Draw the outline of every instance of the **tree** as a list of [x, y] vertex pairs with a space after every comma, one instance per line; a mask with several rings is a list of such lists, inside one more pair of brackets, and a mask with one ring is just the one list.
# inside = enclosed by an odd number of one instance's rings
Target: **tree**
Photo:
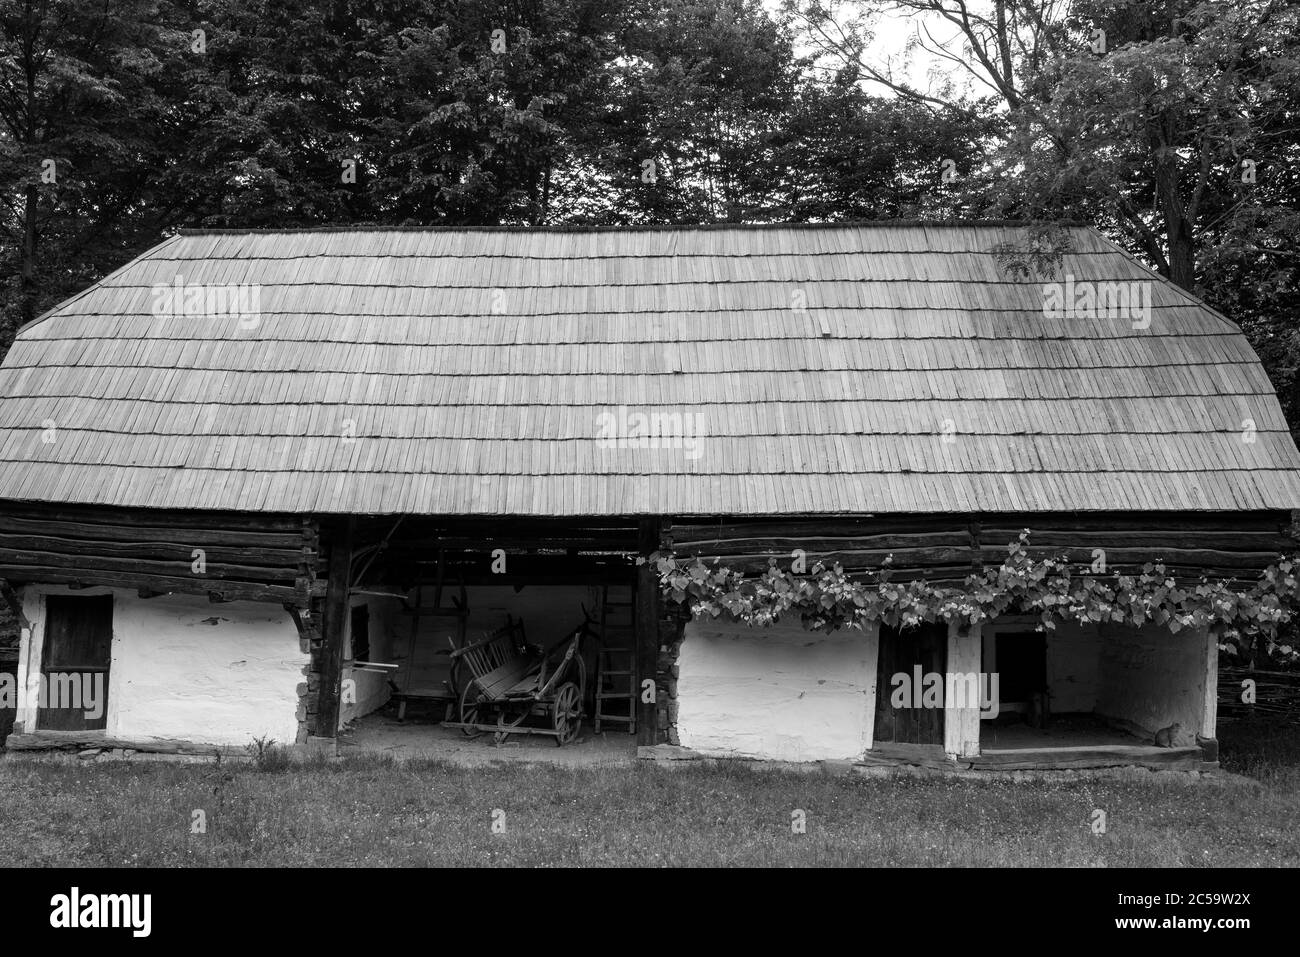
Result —
[[621, 51], [617, 37], [634, 11], [629, 3], [592, 0], [547, 0], [526, 6], [459, 1], [441, 4], [415, 3], [380, 10], [367, 24], [370, 35], [353, 58], [362, 147], [375, 177], [376, 210], [383, 221], [464, 224], [519, 223], [537, 225], [563, 218], [587, 196], [574, 174], [608, 87], [610, 66]]
[[91, 281], [116, 257], [122, 217], [129, 217], [142, 201], [141, 187], [153, 165], [163, 162], [153, 124], [163, 109], [155, 85], [167, 55], [159, 28], [151, 22], [158, 6], [148, 0], [47, 0], [0, 0], [0, 181], [5, 185], [0, 194], [0, 280], [7, 292], [0, 332], [6, 345], [18, 325], [33, 320], [61, 290]]

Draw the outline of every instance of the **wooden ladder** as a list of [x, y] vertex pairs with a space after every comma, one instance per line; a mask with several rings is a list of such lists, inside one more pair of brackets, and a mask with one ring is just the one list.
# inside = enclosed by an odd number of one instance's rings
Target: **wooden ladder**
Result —
[[602, 590], [600, 618], [599, 622], [600, 642], [597, 662], [596, 703], [594, 719], [594, 731], [600, 734], [602, 723], [624, 726], [631, 733], [635, 733], [637, 708], [637, 680], [633, 603], [630, 586], [626, 588], [628, 598], [624, 601], [610, 600], [610, 586], [606, 585]]

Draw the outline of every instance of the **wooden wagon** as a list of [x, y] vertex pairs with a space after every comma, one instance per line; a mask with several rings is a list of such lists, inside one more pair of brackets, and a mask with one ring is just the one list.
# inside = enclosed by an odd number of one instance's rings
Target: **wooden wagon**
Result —
[[[551, 735], [559, 746], [572, 742], [580, 732], [586, 694], [586, 669], [580, 645], [591, 632], [587, 621], [548, 652], [526, 642], [522, 621], [507, 618], [507, 624], [481, 640], [452, 652], [452, 684], [458, 694], [459, 720], [443, 722], [445, 726], [461, 728], [470, 737], [491, 731], [498, 746], [512, 733]], [[526, 723], [531, 716], [545, 718], [543, 724]]]

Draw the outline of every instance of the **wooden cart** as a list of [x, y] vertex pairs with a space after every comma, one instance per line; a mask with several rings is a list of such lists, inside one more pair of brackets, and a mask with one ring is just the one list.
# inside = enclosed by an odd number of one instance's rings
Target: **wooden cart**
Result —
[[[482, 640], [452, 652], [452, 683], [459, 693], [459, 720], [443, 722], [446, 727], [459, 727], [470, 737], [490, 731], [499, 747], [510, 734], [536, 734], [553, 736], [559, 747], [573, 741], [580, 732], [586, 693], [586, 667], [582, 655], [582, 642], [591, 632], [587, 621], [547, 653], [525, 641], [522, 621], [508, 619], [507, 624]], [[525, 722], [532, 716], [545, 719], [541, 724]]]

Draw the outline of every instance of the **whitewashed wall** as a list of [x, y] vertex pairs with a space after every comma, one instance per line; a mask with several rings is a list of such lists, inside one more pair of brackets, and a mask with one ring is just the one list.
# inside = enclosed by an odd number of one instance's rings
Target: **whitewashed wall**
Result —
[[877, 636], [874, 630], [837, 632], [830, 635], [807, 631], [798, 622], [757, 629], [733, 623], [693, 621], [687, 624], [679, 658], [677, 731], [681, 745], [712, 756], [738, 756], [789, 761], [857, 759], [869, 748], [872, 736], [877, 658]]
[[1056, 629], [1048, 633], [1046, 643], [1050, 707], [1055, 713], [1088, 712], [1093, 710], [1097, 700], [1099, 675], [1101, 639], [1096, 626], [1084, 626], [1071, 622], [1058, 622]]
[[1206, 650], [1209, 640], [1205, 629], [1186, 629], [1176, 634], [1161, 626], [1148, 626], [1141, 629], [1104, 624], [1101, 628], [1100, 682], [1096, 709], [1098, 713], [1128, 722], [1150, 733], [1177, 722], [1183, 728], [1177, 744], [1184, 746], [1192, 744], [1197, 733], [1213, 736], [1213, 717], [1206, 718], [1216, 692], [1214, 671], [1207, 668]]
[[[395, 663], [395, 649], [404, 648], [410, 621], [401, 614], [402, 604], [398, 597], [366, 596], [353, 596], [350, 600], [350, 608], [367, 606], [369, 614], [370, 662]], [[390, 678], [395, 678], [397, 672], [355, 671], [351, 664], [355, 656], [351, 631], [351, 614], [345, 626], [345, 662], [341, 676], [344, 681], [351, 680], [355, 701], [348, 701], [345, 694], [340, 700], [339, 727], [343, 727], [347, 722], [382, 708], [391, 699]]]
[[165, 738], [226, 745], [245, 745], [256, 737], [267, 736], [282, 744], [294, 744], [297, 732], [298, 687], [309, 657], [300, 651], [298, 631], [287, 611], [277, 605], [249, 602], [213, 603], [202, 597], [171, 595], [142, 599], [133, 591], [103, 588], [72, 590], [56, 586], [30, 586], [22, 591], [24, 614], [33, 627], [22, 647], [20, 665], [19, 719], [27, 730], [40, 730], [35, 723], [37, 707], [26, 682], [39, 676], [44, 636], [44, 594], [113, 595], [113, 631], [106, 732], [111, 736], [135, 739]]

